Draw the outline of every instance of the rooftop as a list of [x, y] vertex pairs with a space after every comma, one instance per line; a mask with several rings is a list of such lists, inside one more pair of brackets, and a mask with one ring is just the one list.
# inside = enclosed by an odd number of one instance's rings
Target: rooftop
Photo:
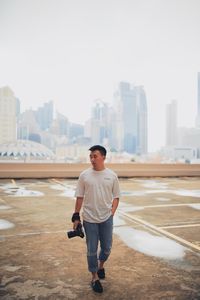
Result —
[[[122, 194], [120, 205], [114, 218], [114, 237], [112, 253], [106, 265], [107, 277], [103, 284], [104, 292], [100, 299], [134, 299], [138, 300], [142, 299], [174, 299], [178, 300], [199, 299], [200, 283], [200, 237], [199, 233], [200, 225], [200, 177], [157, 178], [138, 178], [120, 179]], [[69, 240], [66, 234], [67, 230], [72, 230], [71, 215], [74, 209], [74, 192], [76, 184], [76, 179], [49, 178], [45, 179], [10, 179], [0, 179], [0, 234], [1, 256], [0, 264], [1, 294], [1, 299], [73, 299], [94, 300], [94, 295], [89, 285], [90, 275], [87, 270], [85, 240], [78, 237]]]

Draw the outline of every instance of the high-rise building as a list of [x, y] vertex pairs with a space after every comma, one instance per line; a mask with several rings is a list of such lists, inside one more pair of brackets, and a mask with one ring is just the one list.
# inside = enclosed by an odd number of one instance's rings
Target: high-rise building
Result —
[[118, 124], [116, 124], [117, 132], [119, 143], [117, 149], [121, 151], [125, 151], [129, 153], [136, 153], [137, 145], [137, 108], [136, 97], [135, 92], [133, 87], [132, 89], [128, 82], [120, 82], [118, 88], [117, 92], [115, 94], [115, 101], [117, 109], [117, 120]]
[[[19, 115], [18, 120], [17, 133], [17, 137], [18, 139], [22, 139], [29, 140], [32, 135], [32, 137], [36, 134], [40, 134], [40, 129], [38, 124], [36, 121], [35, 116], [35, 112], [31, 109], [29, 109]], [[38, 139], [37, 140], [38, 142]]]
[[114, 107], [109, 107], [108, 114], [108, 139], [107, 143], [112, 151], [116, 151], [117, 147], [115, 146], [118, 144], [117, 135], [117, 130], [116, 126], [117, 122], [117, 115]]
[[72, 141], [76, 141], [76, 139], [83, 136], [84, 134], [84, 126], [80, 124], [74, 123], [69, 123], [69, 139]]
[[111, 115], [111, 147], [116, 151], [122, 152], [124, 148], [124, 130], [122, 114], [123, 110], [123, 107], [121, 99], [118, 94], [118, 90], [114, 95], [114, 100], [113, 111]]
[[91, 143], [94, 144], [98, 144], [102, 143], [100, 141], [100, 124], [99, 120], [98, 120], [91, 118], [88, 122], [88, 129], [89, 129], [88, 133], [90, 134], [87, 136], [91, 138]]
[[0, 144], [6, 142], [15, 141], [16, 139], [16, 99], [13, 92], [8, 86], [0, 88]]
[[17, 97], [16, 99], [16, 117], [18, 118], [20, 114], [21, 106], [20, 105], [20, 101]]
[[91, 118], [86, 122], [85, 127], [85, 136], [91, 138], [91, 143], [94, 144], [105, 144], [107, 139], [109, 138], [109, 109], [108, 104], [98, 99], [99, 100], [95, 100], [94, 105], [92, 108], [91, 114]]
[[197, 75], [197, 110], [196, 123], [196, 127], [200, 128], [200, 72], [198, 72]]
[[57, 112], [56, 119], [54, 120], [53, 121], [50, 128], [50, 132], [59, 136], [64, 136], [68, 137], [69, 135], [69, 122], [67, 117]]
[[117, 142], [116, 149], [120, 151], [125, 151], [129, 153], [134, 153], [143, 154], [147, 153], [147, 106], [146, 95], [143, 86], [132, 86], [127, 82], [120, 82], [117, 92], [115, 94], [115, 106], [114, 106], [116, 113], [115, 119], [116, 123], [116, 132]]
[[44, 130], [49, 129], [52, 123], [53, 119], [53, 101], [48, 101], [50, 102], [44, 103], [45, 104], [41, 107], [39, 107], [35, 113], [37, 123], [39, 124], [41, 130]]
[[146, 154], [148, 151], [148, 139], [147, 141], [148, 135], [147, 116], [147, 105], [146, 94], [144, 90], [143, 86], [138, 86], [136, 87], [135, 88], [136, 95], [137, 109], [137, 116], [138, 120], [137, 129], [137, 153], [140, 154]]
[[166, 146], [175, 146], [177, 143], [177, 102], [176, 100], [172, 100], [171, 103], [167, 104], [166, 109]]

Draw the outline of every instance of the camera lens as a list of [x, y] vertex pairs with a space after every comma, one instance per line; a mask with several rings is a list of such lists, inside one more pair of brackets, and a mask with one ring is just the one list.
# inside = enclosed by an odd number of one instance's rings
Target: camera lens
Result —
[[76, 236], [76, 232], [74, 231], [69, 231], [68, 233], [67, 231], [68, 238], [72, 238]]

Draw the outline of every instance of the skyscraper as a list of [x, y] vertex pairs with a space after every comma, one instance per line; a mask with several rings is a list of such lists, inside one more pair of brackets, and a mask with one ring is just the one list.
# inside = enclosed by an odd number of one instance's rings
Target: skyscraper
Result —
[[38, 124], [36, 121], [35, 116], [35, 112], [31, 109], [30, 109], [20, 114], [20, 115], [18, 119], [17, 134], [18, 139], [23, 139], [27, 140], [30, 138], [30, 134], [32, 137], [34, 134], [38, 134], [40, 133], [40, 129]]
[[117, 113], [118, 119], [117, 117], [118, 124], [116, 124], [117, 126], [117, 132], [119, 141], [121, 141], [118, 146], [118, 148], [120, 147], [123, 149], [117, 149], [120, 150], [125, 151], [129, 153], [136, 153], [137, 147], [137, 109], [136, 96], [134, 88], [131, 88], [130, 84], [127, 82], [120, 82], [119, 85], [117, 92], [115, 94], [115, 100], [117, 108]]
[[117, 92], [115, 94], [115, 103], [114, 107], [116, 112], [115, 120], [116, 124], [115, 128], [117, 145], [116, 144], [116, 149], [120, 151], [125, 151], [131, 153], [143, 154], [147, 153], [147, 105], [146, 96], [143, 86], [132, 86], [127, 82], [120, 82]]
[[147, 104], [146, 95], [143, 86], [139, 86], [135, 87], [136, 96], [137, 108], [137, 122], [138, 120], [137, 127], [137, 153], [140, 154], [146, 154], [148, 151], [148, 140], [147, 142], [148, 135], [147, 116]]
[[35, 114], [36, 116], [36, 121], [37, 121], [39, 125], [41, 130], [44, 130], [49, 129], [51, 124], [53, 120], [53, 101], [50, 101], [46, 103], [45, 102], [43, 106], [38, 108]]
[[177, 102], [176, 100], [172, 100], [171, 103], [167, 104], [166, 109], [166, 146], [175, 146], [177, 143]]
[[69, 122], [67, 117], [57, 112], [56, 117], [52, 123], [50, 128], [50, 132], [59, 136], [64, 136], [69, 137]]
[[8, 86], [0, 88], [0, 143], [15, 141], [16, 139], [16, 99], [13, 92]]
[[197, 75], [197, 113], [196, 120], [195, 124], [196, 122], [196, 127], [200, 128], [200, 72], [198, 72]]
[[85, 136], [91, 138], [91, 142], [94, 144], [99, 144], [97, 143], [105, 144], [105, 143], [109, 136], [109, 109], [108, 104], [99, 99], [95, 100], [91, 113], [91, 117], [87, 122], [85, 128]]

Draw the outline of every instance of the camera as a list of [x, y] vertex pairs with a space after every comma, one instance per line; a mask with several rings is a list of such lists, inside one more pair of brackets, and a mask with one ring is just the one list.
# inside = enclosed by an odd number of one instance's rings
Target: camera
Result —
[[67, 232], [68, 238], [72, 238], [78, 236], [82, 238], [84, 238], [84, 233], [82, 228], [82, 224], [80, 222], [77, 226], [77, 228], [73, 231], [71, 231]]

